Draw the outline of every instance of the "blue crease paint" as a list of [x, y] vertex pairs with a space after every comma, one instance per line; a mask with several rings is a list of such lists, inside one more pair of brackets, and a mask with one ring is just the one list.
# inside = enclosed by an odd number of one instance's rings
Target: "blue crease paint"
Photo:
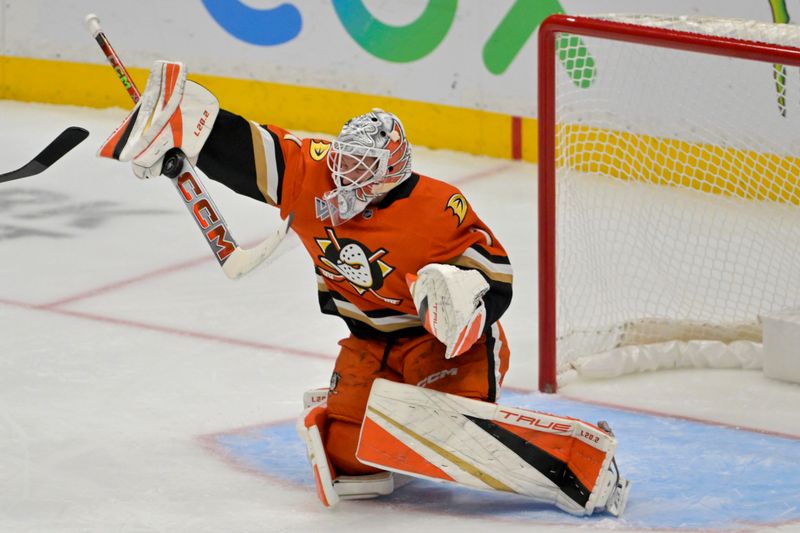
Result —
[[[698, 422], [620, 410], [543, 395], [504, 392], [502, 403], [596, 422], [608, 420], [620, 441], [617, 458], [622, 474], [633, 482], [628, 507], [618, 526], [630, 528], [696, 528], [734, 530], [800, 521], [800, 440]], [[495, 516], [528, 522], [544, 521], [550, 524], [586, 525], [615, 519], [603, 513], [589, 517], [575, 517], [515, 495], [477, 491], [416, 479], [384, 499], [352, 503], [356, 505], [407, 505], [417, 511], [460, 516]], [[291, 422], [245, 429], [214, 436], [213, 441], [228, 458], [245, 467], [314, 491], [304, 447]]]

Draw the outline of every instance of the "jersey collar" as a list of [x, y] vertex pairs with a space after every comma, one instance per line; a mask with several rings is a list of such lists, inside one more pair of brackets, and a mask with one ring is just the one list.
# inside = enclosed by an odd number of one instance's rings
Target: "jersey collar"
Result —
[[397, 186], [387, 193], [385, 197], [376, 204], [377, 209], [383, 209], [388, 207], [396, 201], [409, 197], [419, 181], [420, 176], [416, 173], [412, 173], [409, 177]]

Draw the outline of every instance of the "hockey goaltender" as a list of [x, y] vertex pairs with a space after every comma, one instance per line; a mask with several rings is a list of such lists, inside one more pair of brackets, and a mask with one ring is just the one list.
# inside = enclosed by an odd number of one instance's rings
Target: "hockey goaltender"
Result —
[[602, 511], [618, 516], [624, 509], [630, 483], [619, 476], [614, 458], [617, 442], [609, 426], [494, 404], [509, 362], [509, 348], [499, 320], [511, 301], [512, 269], [504, 248], [457, 187], [412, 171], [411, 147], [398, 117], [378, 108], [347, 121], [334, 141], [298, 137], [278, 126], [258, 124], [220, 108], [215, 95], [188, 79], [183, 63], [160, 61], [155, 63], [140, 101], [100, 149], [100, 155], [130, 162], [139, 179], [160, 176], [165, 155], [176, 148], [208, 176], [238, 193], [279, 208], [282, 219], [293, 215], [292, 226], [314, 262], [321, 312], [343, 318], [351, 333], [340, 346], [329, 388], [307, 394], [306, 409], [296, 425], [307, 447], [320, 500], [331, 508], [340, 501], [391, 494], [396, 473], [483, 489], [516, 493], [580, 516]]

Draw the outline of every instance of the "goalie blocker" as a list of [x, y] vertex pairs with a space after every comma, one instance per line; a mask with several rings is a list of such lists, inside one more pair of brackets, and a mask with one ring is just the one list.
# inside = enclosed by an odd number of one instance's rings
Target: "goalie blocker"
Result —
[[333, 507], [342, 499], [366, 498], [390, 494], [394, 487], [392, 472], [484, 490], [495, 490], [519, 494], [549, 504], [575, 515], [587, 515], [603, 510], [615, 516], [622, 515], [627, 501], [631, 482], [620, 477], [614, 458], [617, 442], [606, 423], [600, 423], [601, 428], [578, 420], [484, 402], [377, 378], [373, 384], [361, 430], [357, 458], [365, 464], [389, 471], [371, 476], [337, 476], [325, 455], [322, 436], [326, 423], [325, 395], [323, 391], [313, 391], [319, 403], [311, 406], [307, 395], [307, 410], [298, 422], [298, 430], [306, 443], [320, 498], [325, 506]]

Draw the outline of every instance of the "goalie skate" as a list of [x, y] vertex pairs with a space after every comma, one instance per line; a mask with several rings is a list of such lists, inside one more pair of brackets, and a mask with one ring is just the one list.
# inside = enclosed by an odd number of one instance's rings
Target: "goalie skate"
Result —
[[391, 494], [394, 490], [394, 473], [386, 471], [368, 475], [351, 476], [341, 475], [336, 477], [333, 481], [333, 488], [340, 500], [370, 499]]
[[[604, 508], [606, 512], [617, 517], [621, 515], [625, 509], [630, 489], [630, 481], [621, 477], [615, 459], [612, 459], [611, 465], [605, 474], [598, 483], [599, 502], [605, 501], [605, 504], [598, 504], [598, 508]], [[607, 421], [599, 421], [596, 426], [612, 437], [616, 436]]]
[[612, 460], [612, 465], [601, 478], [598, 482], [598, 502], [596, 510], [604, 510], [615, 517], [619, 517], [625, 510], [630, 489], [630, 481], [621, 477], [615, 460]]

